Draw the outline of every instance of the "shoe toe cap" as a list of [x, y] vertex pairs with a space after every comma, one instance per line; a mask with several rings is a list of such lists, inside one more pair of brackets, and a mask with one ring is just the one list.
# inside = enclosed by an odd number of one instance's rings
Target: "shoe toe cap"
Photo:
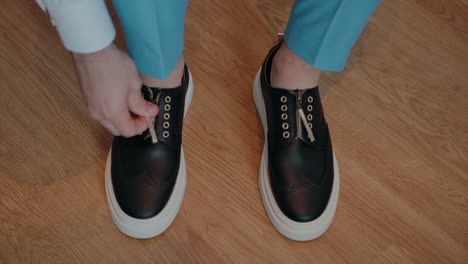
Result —
[[315, 220], [321, 216], [325, 209], [328, 203], [328, 195], [311, 194], [311, 191], [305, 190], [296, 191], [286, 194], [281, 195], [284, 198], [280, 199], [276, 198], [280, 195], [275, 196], [278, 205], [282, 212], [290, 219], [297, 222], [309, 222]]
[[[331, 194], [333, 183], [333, 168], [322, 170], [299, 170], [291, 171], [278, 169], [276, 170], [272, 168], [270, 171], [270, 184], [272, 192], [278, 206], [285, 216], [294, 221], [301, 222], [310, 222], [320, 217], [327, 207]], [[312, 173], [322, 173], [322, 179], [319, 183], [309, 180], [314, 177]]]
[[119, 205], [122, 210], [128, 215], [135, 218], [140, 219], [146, 219], [151, 218], [159, 214], [164, 208], [169, 198], [171, 193], [171, 189], [163, 190], [160, 188], [155, 188], [152, 186], [134, 186], [134, 188], [128, 188], [125, 190], [120, 192], [116, 192], [116, 197]]
[[161, 154], [157, 151], [153, 151], [147, 154], [140, 152], [137, 157], [128, 156], [124, 158], [119, 159], [120, 162], [112, 164], [112, 179], [113, 191], [120, 208], [129, 216], [140, 219], [147, 219], [155, 216], [161, 212], [165, 207], [170, 198], [178, 176], [179, 165], [179, 161], [175, 155], [171, 156]]

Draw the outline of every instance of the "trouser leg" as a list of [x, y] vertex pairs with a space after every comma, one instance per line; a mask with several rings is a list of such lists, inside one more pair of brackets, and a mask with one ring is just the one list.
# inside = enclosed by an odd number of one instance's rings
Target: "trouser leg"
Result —
[[285, 34], [285, 41], [289, 48], [308, 63], [316, 68], [327, 71], [341, 71], [344, 67], [350, 51], [374, 11], [380, 2], [380, 0], [296, 0], [291, 13]]
[[113, 0], [114, 6], [118, 14], [125, 36], [126, 41], [130, 55], [136, 63], [137, 68], [140, 73], [159, 79], [166, 79], [173, 70], [182, 55], [184, 47], [184, 26], [186, 9], [188, 4], [188, 0], [139, 0], [135, 1], [125, 0]]

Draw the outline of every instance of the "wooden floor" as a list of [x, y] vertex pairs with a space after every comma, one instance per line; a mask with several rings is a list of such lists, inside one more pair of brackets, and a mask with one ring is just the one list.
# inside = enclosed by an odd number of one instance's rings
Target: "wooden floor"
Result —
[[[263, 139], [251, 92], [253, 78], [265, 55], [274, 42], [274, 35], [286, 25], [292, 0], [191, 1], [187, 17], [186, 56], [194, 76], [196, 90], [191, 110], [186, 120], [184, 144], [188, 169], [188, 186], [182, 207], [172, 227], [159, 237], [145, 241], [132, 239], [121, 234], [113, 224], [107, 208], [104, 190], [104, 166], [112, 136], [89, 117], [82, 102], [70, 55], [62, 47], [54, 28], [33, 1], [2, 0], [0, 18], [0, 263], [468, 263], [468, 0], [383, 0], [352, 52], [346, 70], [340, 73], [325, 73], [321, 81], [322, 94], [342, 177], [340, 199], [335, 220], [327, 233], [315, 241], [304, 243], [293, 242], [281, 236], [270, 223], [262, 205], [257, 182], [257, 172]], [[123, 44], [121, 32], [117, 43]]]

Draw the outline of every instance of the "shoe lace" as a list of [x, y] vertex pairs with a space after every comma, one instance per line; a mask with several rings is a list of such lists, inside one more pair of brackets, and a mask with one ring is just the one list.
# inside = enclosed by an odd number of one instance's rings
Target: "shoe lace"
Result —
[[[156, 131], [154, 128], [154, 123], [156, 119], [156, 117], [155, 116], [152, 120], [150, 117], [145, 117], [146, 122], [149, 130], [152, 142], [154, 144], [158, 143], [158, 138], [156, 132]], [[154, 98], [154, 94], [152, 90], [149, 88], [147, 88], [148, 93], [149, 91], [150, 97], [150, 101], [157, 103], [159, 100], [159, 99], [161, 92], [157, 92], [156, 97], [157, 98]]]
[[[301, 119], [301, 120], [305, 127], [307, 132], [307, 135], [311, 142], [313, 142], [315, 141], [315, 137], [312, 130], [312, 123], [307, 122], [307, 121], [306, 117], [302, 108], [301, 108], [297, 111]], [[300, 127], [299, 128], [300, 130]]]

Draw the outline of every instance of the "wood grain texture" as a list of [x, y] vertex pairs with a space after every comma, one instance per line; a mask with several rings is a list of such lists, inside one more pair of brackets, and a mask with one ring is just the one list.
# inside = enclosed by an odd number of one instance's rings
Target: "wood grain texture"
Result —
[[[257, 183], [257, 173], [263, 139], [251, 92], [253, 78], [268, 50], [275, 41], [275, 33], [285, 28], [292, 0], [192, 1], [187, 14], [186, 57], [194, 76], [195, 94], [184, 130], [184, 141], [188, 170], [187, 192], [179, 214], [171, 228], [161, 236], [148, 240], [135, 240], [122, 235], [113, 224], [107, 208], [104, 190], [104, 168], [111, 137], [99, 124], [90, 119], [82, 102], [70, 55], [63, 49], [55, 30], [33, 1], [2, 0], [0, 14], [0, 263], [468, 263], [468, 2], [464, 0], [386, 0], [381, 4], [353, 50], [344, 72], [324, 74], [321, 81], [322, 94], [342, 177], [340, 199], [335, 220], [327, 233], [315, 241], [304, 243], [293, 242], [281, 236], [270, 223], [262, 206]], [[123, 45], [122, 35], [119, 31], [118, 44]]]

